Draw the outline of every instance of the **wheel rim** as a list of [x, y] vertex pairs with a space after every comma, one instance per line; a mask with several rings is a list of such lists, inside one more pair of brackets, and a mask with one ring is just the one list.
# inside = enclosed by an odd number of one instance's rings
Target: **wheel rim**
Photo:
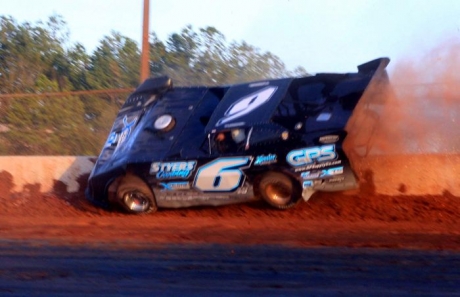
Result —
[[266, 186], [266, 194], [270, 200], [274, 202], [279, 205], [284, 205], [288, 203], [291, 200], [292, 192], [291, 188], [287, 185], [282, 183], [272, 183]]
[[146, 211], [150, 207], [150, 203], [149, 199], [144, 193], [137, 191], [130, 191], [125, 194], [124, 193], [123, 200], [125, 204], [128, 208], [129, 209], [134, 212], [142, 212]]

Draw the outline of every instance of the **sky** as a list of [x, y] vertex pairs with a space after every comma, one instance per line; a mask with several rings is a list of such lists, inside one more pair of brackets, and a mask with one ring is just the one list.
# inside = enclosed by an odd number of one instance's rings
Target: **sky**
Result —
[[[291, 71], [298, 66], [304, 67], [309, 73], [326, 72], [355, 72], [357, 65], [379, 57], [389, 57], [392, 61], [389, 67], [390, 72], [396, 63], [411, 59], [423, 58], [423, 54], [446, 40], [460, 40], [460, 1], [452, 0], [275, 0], [150, 0], [150, 32], [154, 31], [163, 42], [171, 33], [179, 33], [186, 25], [192, 25], [195, 30], [209, 26], [215, 27], [225, 36], [227, 41], [244, 41], [259, 48], [262, 52], [269, 51], [278, 56]], [[71, 41], [82, 43], [90, 54], [95, 49], [103, 37], [115, 31], [136, 41], [141, 48], [142, 30], [143, 0], [0, 0], [0, 16], [12, 16], [18, 23], [44, 21], [54, 14], [61, 15], [69, 28]]]

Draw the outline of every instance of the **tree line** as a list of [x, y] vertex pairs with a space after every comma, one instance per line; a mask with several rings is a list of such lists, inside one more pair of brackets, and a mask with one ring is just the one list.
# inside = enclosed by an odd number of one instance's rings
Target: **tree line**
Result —
[[[46, 22], [20, 23], [10, 16], [0, 16], [0, 154], [49, 154], [94, 155], [98, 153], [106, 138], [120, 105], [130, 92], [120, 93], [70, 95], [49, 97], [36, 95], [50, 93], [110, 89], [133, 89], [139, 84], [140, 66], [140, 47], [135, 41], [115, 31], [103, 37], [93, 52], [89, 53], [81, 43], [72, 43], [66, 23], [60, 15], [53, 15]], [[227, 84], [271, 78], [306, 75], [306, 71], [301, 66], [290, 72], [279, 57], [269, 52], [265, 52], [245, 42], [227, 42], [224, 35], [212, 26], [195, 30], [192, 26], [187, 26], [179, 32], [170, 34], [166, 41], [160, 40], [155, 33], [150, 33], [150, 76], [167, 75], [172, 78], [175, 85], [212, 85]], [[1, 95], [19, 93], [35, 95], [11, 99], [2, 99]]]

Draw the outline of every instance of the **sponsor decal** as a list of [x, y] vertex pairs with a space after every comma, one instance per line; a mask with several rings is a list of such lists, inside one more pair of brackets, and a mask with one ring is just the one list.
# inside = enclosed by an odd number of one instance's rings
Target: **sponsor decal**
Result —
[[326, 181], [329, 183], [338, 183], [343, 182], [345, 178], [343, 177], [337, 177], [329, 179]]
[[309, 180], [311, 181], [304, 181], [303, 184], [303, 189], [313, 188], [312, 187], [314, 186], [313, 181]]
[[319, 185], [323, 184], [323, 180], [305, 180], [307, 181], [303, 181], [302, 185], [303, 189], [307, 189], [316, 187], [317, 186], [321, 186]]
[[160, 200], [167, 201], [187, 201], [199, 199], [200, 197], [198, 193], [194, 193], [193, 190], [181, 191], [171, 191], [164, 189], [160, 191], [155, 193], [156, 198]]
[[314, 147], [304, 148], [292, 151], [287, 154], [286, 159], [289, 164], [296, 167], [310, 164], [314, 164], [319, 163], [331, 161], [337, 159], [337, 154], [335, 151], [335, 145], [331, 144], [330, 145], [326, 145]]
[[115, 133], [117, 132], [112, 132], [109, 136], [106, 143], [105, 147], [111, 146], [116, 144], [118, 139], [119, 134]]
[[220, 126], [239, 118], [250, 113], [258, 108], [262, 105], [268, 102], [277, 89], [277, 86], [267, 86], [267, 87], [243, 97], [238, 100], [229, 107], [224, 114], [224, 116], [217, 122], [216, 126]]
[[255, 160], [254, 165], [265, 165], [272, 164], [277, 162], [277, 155], [273, 154], [269, 154], [267, 155], [263, 155], [257, 156]]
[[304, 179], [313, 179], [320, 178], [320, 171], [313, 172], [311, 171], [305, 171], [307, 172], [302, 172], [301, 174], [301, 178]]
[[343, 166], [339, 166], [341, 167], [337, 167], [326, 169], [319, 171], [310, 171], [302, 172], [301, 174], [301, 178], [304, 179], [314, 179], [326, 177], [343, 174]]
[[337, 135], [324, 135], [326, 136], [322, 136], [319, 138], [319, 142], [325, 144], [335, 143], [335, 142], [339, 141], [339, 136]]
[[133, 127], [137, 120], [136, 116], [132, 121], [128, 123], [128, 118], [129, 117], [125, 116], [122, 121], [124, 126], [120, 133], [115, 132], [111, 132], [108, 138], [104, 147], [114, 146], [118, 144], [119, 147], [129, 136]]
[[336, 160], [334, 161], [326, 162], [318, 164], [313, 164], [305, 166], [299, 167], [300, 168], [295, 168], [295, 172], [304, 171], [309, 170], [320, 169], [332, 166], [341, 164], [342, 161], [340, 160]]
[[321, 171], [321, 177], [324, 177], [338, 175], [343, 174], [343, 166], [339, 166], [341, 167], [337, 167], [326, 169]]
[[190, 184], [187, 182], [170, 182], [168, 183], [161, 183], [159, 184], [163, 187], [162, 191], [166, 191], [183, 190], [189, 190], [190, 188]]
[[126, 115], [123, 119], [123, 123], [124, 127], [121, 132], [118, 138], [118, 146], [120, 146], [129, 136], [133, 127], [137, 120], [137, 117], [135, 117], [132, 121], [128, 123], [128, 119]]
[[179, 162], [155, 162], [151, 164], [150, 174], [155, 174], [157, 179], [185, 179], [189, 177], [195, 168], [196, 164], [196, 161], [181, 161]]

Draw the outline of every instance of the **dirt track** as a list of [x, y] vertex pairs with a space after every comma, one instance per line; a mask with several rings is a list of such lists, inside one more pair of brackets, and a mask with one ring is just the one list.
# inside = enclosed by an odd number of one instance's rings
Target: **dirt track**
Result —
[[284, 211], [280, 211], [269, 208], [261, 201], [252, 204], [184, 209], [160, 210], [153, 214], [138, 216], [106, 211], [92, 206], [81, 193], [76, 194], [44, 195], [36, 192], [33, 187], [20, 194], [0, 196], [0, 237], [4, 239], [26, 240], [31, 239], [50, 240], [58, 244], [79, 243], [112, 243], [123, 244], [172, 243], [279, 244], [294, 246], [330, 246], [460, 250], [460, 198], [446, 192], [442, 195], [434, 196], [391, 196], [379, 195], [374, 192], [371, 172], [366, 172], [361, 186], [361, 190], [348, 194], [332, 193], [316, 193], [307, 204], [302, 201], [294, 208]]
[[[275, 210], [261, 202], [221, 207], [161, 210], [153, 214], [138, 216], [106, 211], [95, 207], [86, 200], [83, 193], [69, 194], [57, 182], [54, 195], [39, 194], [39, 185], [27, 185], [22, 193], [8, 192], [12, 184], [6, 173], [0, 180], [0, 260], [0, 294], [7, 296], [81, 296], [124, 295], [147, 296], [157, 295], [188, 296], [252, 296], [256, 295], [273, 296], [287, 295], [356, 296], [363, 295], [390, 296], [460, 296], [458, 263], [460, 247], [460, 199], [446, 191], [441, 195], [409, 196], [388, 196], [375, 193], [372, 171], [361, 172], [361, 189], [353, 193], [316, 193], [307, 204], [302, 201], [294, 208], [284, 211]], [[87, 177], [81, 177], [81, 186]]]
[[447, 252], [353, 248], [287, 248], [274, 245], [157, 245], [123, 249], [104, 246], [52, 246], [40, 242], [30, 243], [18, 242], [14, 245], [0, 240], [0, 295], [5, 296], [217, 296], [447, 296], [460, 296], [460, 289], [458, 284], [460, 255], [454, 252]]

